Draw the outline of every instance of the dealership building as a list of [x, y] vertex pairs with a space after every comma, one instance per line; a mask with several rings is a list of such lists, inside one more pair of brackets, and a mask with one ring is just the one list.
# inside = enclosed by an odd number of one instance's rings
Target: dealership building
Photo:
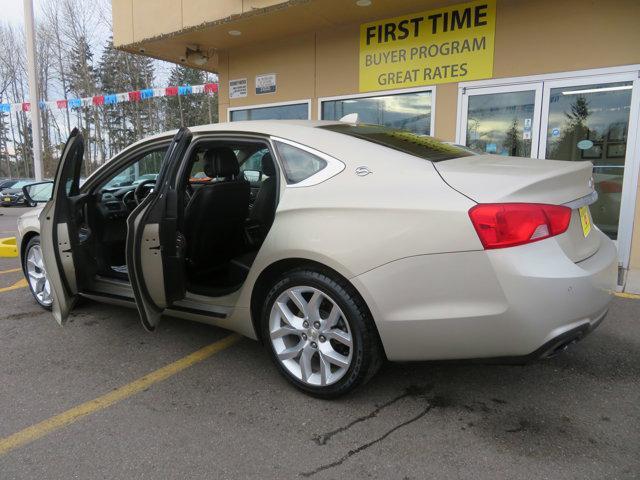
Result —
[[488, 0], [463, 3], [443, 0], [112, 0], [114, 43], [121, 49], [218, 73], [220, 81], [219, 98], [219, 121], [258, 119], [337, 119], [356, 112], [360, 122], [384, 124], [462, 144], [481, 152], [547, 159], [588, 160], [594, 163], [594, 182], [600, 198], [590, 207], [594, 223], [618, 243], [620, 280], [627, 290], [640, 293], [640, 198], [638, 181], [640, 162], [640, 0]]

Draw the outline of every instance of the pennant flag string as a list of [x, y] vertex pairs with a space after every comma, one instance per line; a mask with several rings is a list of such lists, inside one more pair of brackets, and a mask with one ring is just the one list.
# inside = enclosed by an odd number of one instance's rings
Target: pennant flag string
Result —
[[[196, 85], [169, 86], [165, 88], [149, 88], [128, 92], [117, 93], [81, 98], [61, 99], [49, 101], [41, 100], [38, 103], [38, 109], [55, 108], [59, 109], [78, 108], [91, 106], [112, 105], [125, 102], [138, 102], [152, 98], [174, 96], [183, 96], [193, 94], [213, 94], [218, 92], [219, 86], [217, 83], [206, 83], [208, 84]], [[24, 111], [27, 112], [31, 110], [31, 106], [30, 102], [18, 102], [16, 103], [0, 103], [0, 112], [5, 113]]]

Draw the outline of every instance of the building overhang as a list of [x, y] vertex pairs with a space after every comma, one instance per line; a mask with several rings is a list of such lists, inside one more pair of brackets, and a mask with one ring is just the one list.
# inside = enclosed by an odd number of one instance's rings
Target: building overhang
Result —
[[[363, 23], [368, 21], [426, 10], [433, 7], [459, 3], [459, 0], [396, 0], [392, 1], [371, 0], [370, 4], [364, 0], [219, 0], [213, 2], [202, 0], [184, 0], [175, 7], [176, 2], [164, 0], [112, 0], [114, 44], [119, 49], [214, 72], [218, 71], [221, 51], [252, 46], [259, 47], [259, 43], [343, 25]], [[187, 48], [191, 52], [198, 50], [197, 55], [187, 54]]]

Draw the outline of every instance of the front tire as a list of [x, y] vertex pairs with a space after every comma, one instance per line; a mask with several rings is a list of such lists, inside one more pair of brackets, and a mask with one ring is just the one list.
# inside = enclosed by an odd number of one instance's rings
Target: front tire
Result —
[[274, 362], [282, 374], [295, 386], [306, 393], [323, 398], [332, 398], [342, 395], [367, 382], [379, 369], [384, 358], [379, 338], [372, 318], [364, 302], [355, 290], [346, 280], [329, 276], [323, 272], [307, 269], [298, 269], [286, 273], [279, 279], [266, 296], [261, 318], [262, 336]]
[[51, 287], [45, 270], [39, 236], [34, 236], [29, 241], [25, 249], [25, 253], [23, 257], [23, 270], [26, 277], [29, 288], [36, 302], [44, 309], [51, 310], [52, 302]]

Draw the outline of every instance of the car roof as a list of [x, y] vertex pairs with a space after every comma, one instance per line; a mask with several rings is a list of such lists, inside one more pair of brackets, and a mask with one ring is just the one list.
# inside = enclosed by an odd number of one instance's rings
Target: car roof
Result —
[[[290, 132], [294, 137], [296, 132], [305, 131], [318, 127], [339, 124], [342, 122], [321, 120], [256, 120], [254, 121], [248, 121], [226, 122], [200, 125], [188, 127], [191, 132], [195, 134], [202, 134], [220, 132], [255, 133], [269, 135], [281, 135], [285, 132]], [[167, 139], [172, 137], [179, 131], [175, 129], [148, 136], [128, 146], [127, 149], [133, 148], [141, 144], [160, 139]]]

